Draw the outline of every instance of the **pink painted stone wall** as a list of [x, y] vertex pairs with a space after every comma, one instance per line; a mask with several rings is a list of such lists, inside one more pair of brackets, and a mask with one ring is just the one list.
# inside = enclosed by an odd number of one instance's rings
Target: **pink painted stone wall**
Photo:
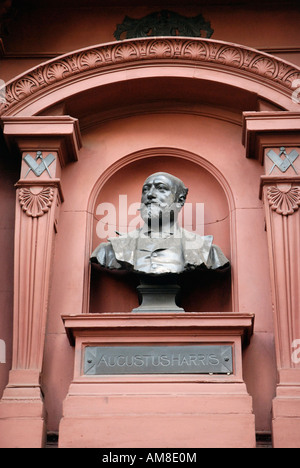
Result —
[[19, 177], [19, 164], [10, 160], [9, 155], [3, 151], [1, 155], [0, 168], [0, 242], [0, 256], [1, 260], [0, 279], [0, 338], [5, 344], [5, 351], [1, 346], [0, 373], [0, 389], [1, 395], [7, 383], [8, 375], [8, 371], [11, 367], [12, 351], [12, 333], [13, 285], [14, 242], [14, 226], [15, 222], [14, 218], [15, 210], [15, 190], [14, 185]]
[[21, 7], [10, 27], [11, 31], [9, 38], [5, 42], [5, 46], [8, 56], [3, 65], [1, 72], [2, 77], [6, 80], [43, 61], [43, 57], [47, 58], [91, 45], [115, 40], [113, 35], [117, 24], [121, 23], [126, 15], [135, 18], [141, 18], [150, 13], [164, 9], [172, 10], [187, 16], [195, 16], [201, 12], [205, 19], [209, 20], [214, 30], [213, 39], [242, 44], [258, 49], [266, 50], [294, 63], [300, 64], [298, 27], [300, 20], [300, 12], [296, 2], [257, 2], [246, 2], [245, 8], [237, 7], [236, 2], [215, 2], [210, 2], [200, 7], [197, 2], [190, 2], [184, 6], [178, 1], [172, 2], [172, 7], [166, 2], [143, 2], [143, 6], [137, 1], [125, 2], [116, 0], [111, 2], [106, 6], [99, 6], [98, 2], [94, 0], [74, 2], [68, 1], [62, 2], [48, 0], [42, 2], [32, 1]]

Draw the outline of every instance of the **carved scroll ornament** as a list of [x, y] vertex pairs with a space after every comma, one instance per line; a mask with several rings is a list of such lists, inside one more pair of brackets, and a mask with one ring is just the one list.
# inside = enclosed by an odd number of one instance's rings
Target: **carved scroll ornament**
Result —
[[286, 190], [282, 190], [276, 186], [270, 186], [267, 190], [267, 197], [272, 210], [277, 211], [275, 212], [284, 216], [292, 215], [293, 213], [299, 209], [300, 203], [300, 187], [296, 186], [291, 187]]
[[122, 24], [118, 24], [114, 36], [117, 40], [121, 40], [123, 35], [127, 39], [151, 36], [174, 36], [199, 37], [203, 36], [202, 31], [206, 33], [206, 37], [210, 38], [214, 31], [211, 27], [210, 22], [206, 21], [201, 14], [194, 17], [186, 17], [174, 12], [166, 10], [149, 14], [142, 18], [137, 19], [126, 16], [124, 19]]
[[53, 201], [54, 195], [54, 189], [50, 187], [32, 187], [28, 188], [27, 187], [19, 189], [19, 201], [22, 209], [28, 217], [37, 218], [42, 216], [49, 211]]

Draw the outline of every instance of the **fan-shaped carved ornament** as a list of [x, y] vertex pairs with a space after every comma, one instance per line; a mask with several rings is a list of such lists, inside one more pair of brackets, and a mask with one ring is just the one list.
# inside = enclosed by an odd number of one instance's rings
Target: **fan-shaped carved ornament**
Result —
[[238, 68], [242, 74], [250, 74], [252, 78], [272, 81], [273, 86], [278, 85], [280, 89], [290, 92], [294, 81], [300, 78], [300, 69], [295, 66], [276, 57], [246, 47], [205, 38], [190, 38], [172, 37], [156, 38], [147, 37], [99, 45], [73, 52], [53, 59], [29, 71], [7, 83], [0, 90], [0, 114], [11, 113], [13, 108], [31, 99], [33, 95], [43, 92], [44, 88], [51, 87], [58, 87], [71, 80], [82, 80], [82, 74], [109, 73], [114, 69], [141, 66], [142, 61], [161, 64], [165, 62], [169, 65], [177, 65], [179, 60], [182, 65], [185, 61], [188, 66], [193, 61], [195, 66], [215, 67], [234, 69], [234, 74]]
[[53, 188], [49, 187], [43, 187], [36, 193], [30, 188], [21, 188], [19, 192], [19, 201], [22, 209], [26, 214], [27, 216], [35, 218], [43, 216], [47, 212], [48, 212], [52, 204], [54, 196], [54, 192]]
[[287, 191], [281, 191], [277, 186], [272, 186], [267, 189], [267, 196], [271, 209], [284, 216], [287, 216], [292, 214], [299, 209], [300, 203], [300, 187], [292, 187]]

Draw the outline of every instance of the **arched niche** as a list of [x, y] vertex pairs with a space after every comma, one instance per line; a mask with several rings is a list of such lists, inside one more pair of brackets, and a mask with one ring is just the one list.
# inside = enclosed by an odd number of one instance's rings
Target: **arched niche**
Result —
[[[268, 109], [294, 111], [298, 110], [298, 105], [292, 101], [293, 83], [300, 77], [300, 69], [294, 65], [275, 57], [241, 45], [201, 38], [176, 38], [144, 38], [97, 45], [71, 52], [39, 65], [6, 83], [6, 101], [0, 108], [0, 114], [3, 119], [7, 117], [14, 119], [42, 116], [53, 116], [67, 114], [78, 119], [81, 130], [85, 131], [92, 126], [105, 121], [151, 112], [155, 113], [170, 112], [215, 116], [220, 119], [240, 124], [242, 112], [246, 110], [264, 110]], [[234, 267], [233, 274], [237, 278], [235, 238], [236, 234], [231, 222], [231, 256]], [[233, 279], [232, 310], [239, 310], [236, 279]], [[88, 295], [86, 286], [84, 292], [84, 311], [88, 310]], [[91, 246], [88, 242], [84, 257], [87, 265]], [[85, 266], [85, 286], [89, 277], [88, 266]], [[99, 178], [103, 181], [109, 170]], [[230, 190], [224, 192], [229, 199]], [[88, 214], [94, 211], [89, 208]], [[70, 166], [63, 170], [68, 171]]]
[[[190, 191], [180, 221], [185, 229], [204, 235], [214, 235], [214, 243], [220, 246], [227, 257], [231, 260], [233, 247], [231, 213], [233, 209], [233, 203], [229, 188], [220, 174], [201, 157], [184, 151], [166, 148], [156, 148], [139, 152], [129, 156], [117, 164], [101, 177], [96, 185], [90, 204], [91, 214], [91, 251], [100, 243], [106, 241], [108, 236], [116, 236], [115, 230], [122, 233], [139, 227], [139, 222], [143, 223], [136, 211], [140, 202], [141, 188], [145, 180], [150, 174], [161, 171], [171, 173], [182, 179]], [[181, 294], [179, 301], [186, 311], [232, 311], [233, 307], [234, 286], [231, 279], [231, 272], [224, 273], [208, 271], [204, 272], [191, 272], [180, 274]], [[108, 271], [92, 265], [90, 275], [90, 291], [89, 312], [94, 313], [119, 312], [129, 312], [139, 304], [136, 288], [139, 283], [138, 276], [133, 273]]]

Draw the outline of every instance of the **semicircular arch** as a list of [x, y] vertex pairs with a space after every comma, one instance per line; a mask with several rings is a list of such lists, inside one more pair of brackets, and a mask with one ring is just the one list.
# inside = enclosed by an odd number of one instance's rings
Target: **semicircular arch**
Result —
[[198, 80], [207, 80], [227, 84], [254, 93], [276, 104], [284, 110], [295, 110], [296, 103], [292, 101], [293, 81], [300, 78], [300, 68], [276, 57], [245, 46], [201, 38], [164, 38], [134, 39], [93, 46], [63, 55], [42, 64], [13, 79], [5, 85], [6, 97], [1, 110], [1, 115], [15, 115], [24, 116], [37, 115], [49, 107], [73, 95], [77, 95], [89, 89], [95, 89], [111, 83], [128, 82], [145, 77], [166, 77], [181, 78], [186, 77]]
[[222, 188], [223, 189], [230, 212], [235, 211], [235, 202], [231, 187], [230, 185], [224, 176], [213, 164], [203, 157], [199, 155], [183, 149], [171, 147], [156, 147], [154, 148], [147, 148], [130, 154], [118, 160], [103, 172], [92, 189], [91, 192], [88, 204], [88, 212], [93, 212], [97, 196], [101, 189], [110, 178], [117, 172], [123, 168], [137, 161], [148, 158], [163, 157], [177, 158], [190, 161], [209, 172], [217, 181]]

